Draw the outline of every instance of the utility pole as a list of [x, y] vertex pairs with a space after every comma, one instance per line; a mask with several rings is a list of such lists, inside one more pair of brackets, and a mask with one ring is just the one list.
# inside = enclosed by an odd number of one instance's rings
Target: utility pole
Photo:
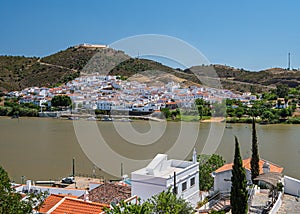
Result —
[[75, 159], [73, 156], [72, 165], [72, 176], [75, 177]]
[[123, 175], [123, 163], [121, 163], [121, 178]]
[[174, 174], [173, 185], [174, 185], [173, 190], [173, 194], [176, 195], [177, 195], [178, 191], [177, 192], [176, 179], [176, 173], [174, 170]]

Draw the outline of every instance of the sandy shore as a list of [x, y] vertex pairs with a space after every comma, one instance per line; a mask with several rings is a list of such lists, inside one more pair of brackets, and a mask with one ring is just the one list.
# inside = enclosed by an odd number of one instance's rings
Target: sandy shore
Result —
[[201, 120], [201, 122], [210, 122], [208, 123], [213, 122], [225, 122], [225, 117], [212, 117], [212, 118], [204, 120]]

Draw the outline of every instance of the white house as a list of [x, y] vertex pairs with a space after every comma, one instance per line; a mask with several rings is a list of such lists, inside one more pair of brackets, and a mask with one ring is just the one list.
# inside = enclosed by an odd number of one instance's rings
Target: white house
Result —
[[[219, 168], [212, 174], [214, 178], [214, 191], [230, 191], [231, 189], [231, 183], [232, 169], [233, 163], [228, 163], [230, 164], [226, 164]], [[275, 164], [262, 159], [260, 159], [259, 164], [260, 175], [262, 173], [271, 172], [275, 172], [282, 173], [283, 169], [283, 168]], [[246, 178], [249, 184], [250, 182], [251, 184], [251, 166], [250, 161], [251, 163], [251, 158], [249, 158], [243, 160], [243, 167], [245, 168], [246, 172]]]
[[144, 168], [138, 170], [131, 173], [131, 178], [132, 190], [131, 192], [132, 196], [136, 195], [141, 198], [142, 202], [161, 192], [169, 189], [170, 187], [173, 192], [174, 188], [174, 182], [177, 190], [177, 196], [185, 199], [195, 206], [199, 200], [199, 164], [196, 160], [196, 151], [194, 150], [193, 158], [193, 162], [188, 161], [176, 160], [172, 159], [168, 160], [166, 154], [157, 154], [155, 158]]

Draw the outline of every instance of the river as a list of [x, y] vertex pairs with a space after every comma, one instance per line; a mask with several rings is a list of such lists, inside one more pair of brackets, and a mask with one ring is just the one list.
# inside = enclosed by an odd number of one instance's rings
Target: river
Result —
[[[13, 181], [21, 182], [21, 176], [25, 176], [25, 179], [40, 180], [56, 180], [72, 174], [72, 158], [75, 158], [77, 174], [102, 176], [109, 179], [124, 173], [129, 174], [133, 170], [144, 166], [155, 154], [167, 152], [174, 147], [174, 157], [190, 159], [193, 146], [200, 153], [204, 150], [222, 155], [227, 162], [231, 162], [233, 158], [234, 146], [234, 135], [238, 137], [243, 158], [251, 157], [251, 124], [231, 124], [232, 128], [224, 128], [225, 124], [219, 123], [190, 123], [170, 122], [166, 123], [142, 121], [136, 121], [129, 123], [123, 122], [116, 125], [112, 122], [75, 121], [47, 118], [29, 118], [11, 119], [7, 117], [0, 117], [0, 165], [4, 167]], [[300, 178], [299, 164], [300, 160], [300, 125], [291, 125], [278, 124], [274, 125], [257, 125], [257, 131], [260, 157], [284, 167], [284, 173], [293, 177]], [[100, 148], [87, 150], [83, 144], [88, 143], [90, 138], [99, 141], [104, 140], [110, 151]], [[93, 135], [92, 130], [96, 127], [100, 132]], [[89, 158], [100, 161], [96, 162], [97, 168]], [[116, 157], [118, 156], [125, 159], [120, 161]], [[139, 146], [131, 142], [139, 141]], [[98, 139], [100, 134], [102, 139]], [[130, 127], [134, 129], [125, 129]]]

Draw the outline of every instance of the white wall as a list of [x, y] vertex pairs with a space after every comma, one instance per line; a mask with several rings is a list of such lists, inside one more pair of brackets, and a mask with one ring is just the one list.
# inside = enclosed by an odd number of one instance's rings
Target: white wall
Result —
[[287, 176], [284, 176], [284, 193], [296, 196], [300, 196], [300, 180]]
[[140, 175], [134, 174], [132, 174], [131, 183], [131, 194], [132, 196], [137, 195], [140, 199], [141, 197], [141, 201], [145, 201], [149, 198], [150, 198], [154, 195], [159, 193], [165, 190], [167, 190], [166, 183], [166, 179], [149, 176]]
[[232, 175], [231, 170], [227, 170], [227, 171], [220, 172], [215, 175], [214, 180], [214, 191], [230, 191], [231, 189], [231, 181], [228, 180], [230, 180]]
[[[174, 175], [167, 178], [157, 177], [150, 175], [146, 175], [131, 173], [131, 182], [132, 186], [131, 193], [132, 196], [136, 195], [141, 198], [142, 202], [146, 200], [154, 195], [161, 193], [160, 192], [168, 190], [171, 187], [173, 190], [174, 180]], [[195, 197], [195, 195], [199, 195], [199, 164], [194, 164], [193, 166], [189, 167], [184, 171], [176, 174], [176, 182], [178, 197], [189, 200], [190, 197]], [[185, 181], [187, 184], [186, 190], [182, 191], [182, 185]], [[192, 187], [190, 184], [192, 178], [195, 178], [195, 183]]]
[[[198, 165], [195, 166], [181, 173], [176, 174], [176, 181], [178, 197], [182, 197], [183, 199], [187, 199], [191, 196], [198, 192], [199, 194], [199, 174]], [[172, 177], [168, 179], [168, 187], [171, 186], [173, 187], [174, 179], [173, 175]], [[185, 181], [187, 183], [187, 187], [186, 190], [183, 191], [182, 189], [182, 185]], [[195, 178], [195, 183], [192, 187], [190, 184], [192, 178]]]
[[[37, 190], [42, 192], [46, 192], [46, 191], [50, 194], [61, 194], [78, 196], [78, 197], [84, 194], [86, 190], [80, 189], [74, 189], [60, 188], [56, 187], [38, 186], [31, 186], [31, 188], [30, 188], [32, 191]], [[17, 190], [15, 191], [19, 192], [23, 192], [24, 190], [28, 190], [28, 186], [21, 186], [15, 189]]]
[[279, 195], [277, 200], [270, 211], [269, 210], [269, 214], [276, 214], [280, 208], [282, 204], [282, 192], [279, 192]]
[[[230, 191], [231, 189], [231, 184], [232, 170], [228, 170], [226, 171], [220, 172], [215, 174], [214, 183], [214, 191]], [[250, 171], [246, 169], [246, 178], [248, 182], [251, 182], [251, 173]]]

